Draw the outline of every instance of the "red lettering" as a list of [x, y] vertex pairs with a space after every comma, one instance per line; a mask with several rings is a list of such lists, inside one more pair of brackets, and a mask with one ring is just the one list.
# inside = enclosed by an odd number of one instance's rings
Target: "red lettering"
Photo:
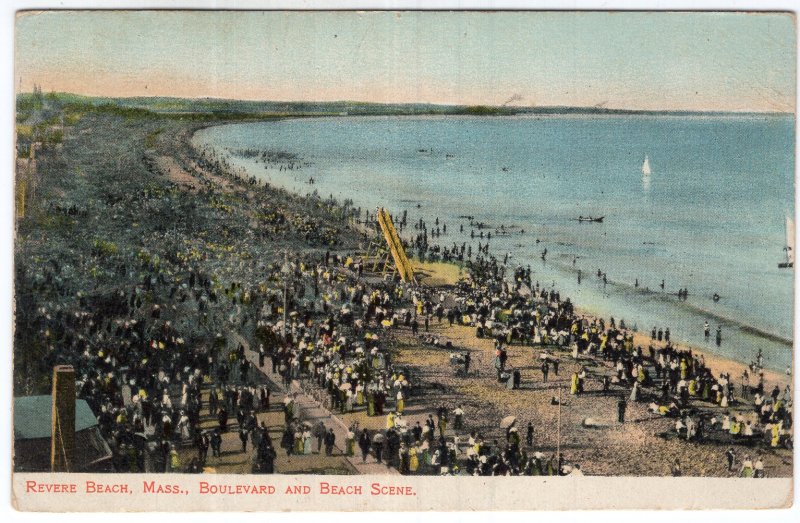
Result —
[[77, 493], [77, 484], [62, 484], [40, 483], [30, 480], [26, 480], [26, 492], [33, 493]]
[[338, 485], [334, 485], [326, 482], [321, 482], [319, 486], [320, 488], [320, 494], [329, 495], [358, 495], [362, 494], [362, 487], [355, 485], [346, 485], [342, 486]]
[[379, 483], [372, 483], [370, 494], [374, 496], [380, 495], [391, 496], [415, 496], [416, 494], [411, 486], [405, 486], [383, 485]]
[[168, 485], [158, 484], [154, 481], [149, 482], [145, 481], [143, 484], [143, 492], [146, 494], [181, 494], [182, 492], [179, 485]]
[[[199, 484], [199, 494], [222, 495], [260, 494], [275, 494], [275, 487], [272, 485], [234, 485], [212, 484], [202, 480]], [[305, 487], [299, 486], [295, 488], [307, 488], [310, 492], [310, 487]], [[288, 488], [286, 493], [290, 493]]]
[[129, 492], [127, 484], [104, 484], [98, 483], [91, 481], [86, 481], [85, 488], [87, 493], [112, 493], [116, 494]]

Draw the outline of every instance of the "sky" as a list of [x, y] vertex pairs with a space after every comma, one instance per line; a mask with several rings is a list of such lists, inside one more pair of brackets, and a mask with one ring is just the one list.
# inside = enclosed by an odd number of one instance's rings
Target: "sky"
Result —
[[794, 16], [780, 13], [508, 12], [340, 12], [59, 11], [21, 14], [16, 20], [16, 89], [29, 92], [35, 82], [45, 90], [107, 96], [163, 96], [292, 101], [416, 102], [471, 105], [568, 106], [668, 110], [774, 111], [795, 112], [796, 34]]

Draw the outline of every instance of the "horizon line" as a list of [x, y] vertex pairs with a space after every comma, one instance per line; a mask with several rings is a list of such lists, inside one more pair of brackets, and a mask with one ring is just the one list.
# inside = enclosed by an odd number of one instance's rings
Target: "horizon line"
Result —
[[[653, 109], [622, 107], [602, 107], [587, 105], [498, 105], [483, 103], [463, 103], [418, 101], [414, 102], [350, 100], [344, 99], [326, 101], [320, 100], [306, 100], [296, 99], [292, 100], [253, 98], [228, 98], [209, 95], [193, 96], [159, 95], [132, 95], [120, 96], [87, 94], [65, 91], [51, 91], [43, 94], [68, 95], [94, 99], [128, 100], [139, 99], [167, 99], [189, 101], [204, 101], [266, 103], [307, 104], [358, 104], [384, 106], [430, 106], [446, 108], [471, 108], [482, 107], [501, 110], [506, 109], [520, 111], [549, 110], [578, 110], [602, 112], [656, 113], [722, 114], [745, 115], [796, 115], [796, 110], [785, 111], [777, 110], [762, 110], [750, 109], [742, 110], [720, 109]], [[15, 96], [35, 94], [32, 91], [16, 91]]]

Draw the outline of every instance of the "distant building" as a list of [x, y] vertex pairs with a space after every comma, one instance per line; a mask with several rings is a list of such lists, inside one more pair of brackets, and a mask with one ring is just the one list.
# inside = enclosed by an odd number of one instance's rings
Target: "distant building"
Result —
[[[14, 471], [19, 472], [49, 472], [51, 465], [52, 397], [48, 395], [19, 397], [14, 399]], [[113, 472], [112, 452], [100, 432], [97, 419], [86, 401], [78, 399], [76, 403], [75, 416], [75, 451], [73, 472]]]

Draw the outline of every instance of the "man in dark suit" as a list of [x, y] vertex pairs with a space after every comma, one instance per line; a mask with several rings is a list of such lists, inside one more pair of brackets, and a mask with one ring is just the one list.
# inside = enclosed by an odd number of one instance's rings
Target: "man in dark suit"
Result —
[[333, 453], [333, 448], [335, 443], [336, 437], [332, 428], [330, 428], [326, 434], [324, 439], [326, 454], [327, 456], [331, 456]]
[[369, 455], [369, 451], [371, 446], [371, 439], [369, 435], [368, 431], [365, 427], [359, 437], [358, 444], [362, 454], [362, 463], [366, 463], [367, 456]]

